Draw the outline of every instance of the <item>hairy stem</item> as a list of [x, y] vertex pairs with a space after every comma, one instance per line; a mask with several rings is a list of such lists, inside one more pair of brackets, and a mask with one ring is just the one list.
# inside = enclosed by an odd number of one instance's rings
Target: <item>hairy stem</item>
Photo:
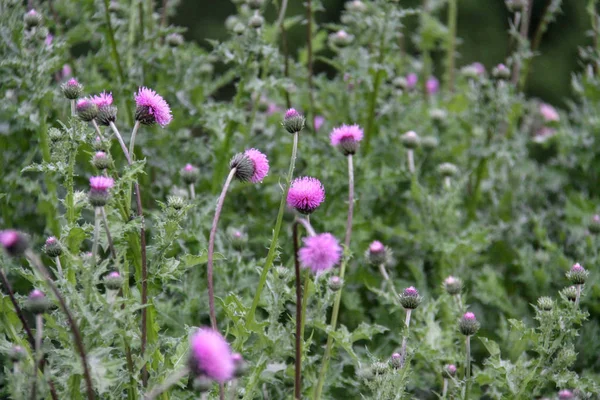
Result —
[[110, 232], [106, 213], [104, 207], [100, 207], [100, 211], [102, 216], [104, 226], [107, 237], [107, 240], [111, 254], [115, 261], [117, 257], [112, 238]]
[[294, 259], [296, 295], [296, 319], [295, 358], [295, 364], [294, 397], [296, 400], [300, 400], [302, 391], [301, 382], [302, 350], [302, 344], [303, 340], [302, 333], [302, 289], [300, 265], [298, 257], [299, 246], [298, 243], [298, 228], [299, 222], [295, 221], [293, 225], [293, 239]]
[[217, 228], [227, 191], [234, 177], [237, 170], [236, 168], [232, 168], [223, 186], [222, 191], [218, 199], [215, 214], [210, 232], [208, 248], [207, 272], [208, 286], [209, 305], [211, 326], [213, 330], [217, 330], [217, 326], [214, 295], [213, 272], [214, 256], [214, 244], [216, 236]]
[[576, 296], [575, 305], [578, 306], [580, 301], [581, 293], [581, 286], [583, 286], [579, 284], [577, 285], [576, 286], [576, 291], [577, 289]]
[[190, 372], [188, 368], [185, 367], [173, 373], [161, 384], [153, 388], [144, 398], [146, 400], [152, 400], [156, 398], [161, 394], [167, 391], [171, 387], [187, 376]]
[[410, 321], [411, 319], [412, 309], [406, 309], [405, 325], [406, 329], [406, 333], [403, 335], [403, 339], [401, 347], [401, 358], [400, 358], [402, 365], [404, 365], [406, 357], [407, 339], [408, 341], [409, 331]]
[[45, 279], [59, 302], [60, 307], [66, 316], [74, 338], [75, 345], [80, 357], [83, 369], [83, 373], [86, 386], [87, 396], [88, 400], [94, 400], [95, 396], [87, 359], [87, 355], [79, 328], [72, 315], [63, 296], [61, 294], [51, 277], [49, 272], [35, 253], [34, 254], [30, 248], [25, 253], [26, 256], [31, 263]]
[[407, 157], [408, 169], [411, 174], [414, 174], [415, 170], [414, 151], [413, 149], [407, 149]]
[[381, 273], [385, 281], [387, 282], [394, 297], [395, 301], [398, 301], [399, 297], [399, 296], [396, 290], [393, 282], [390, 278], [384, 263], [383, 265], [383, 263], [379, 265], [380, 274]]
[[59, 256], [55, 257], [55, 262], [57, 269], [58, 274], [62, 279], [63, 275], [63, 272], [61, 263], [60, 258], [61, 257], [57, 257]]
[[191, 199], [195, 199], [195, 186], [192, 182], [189, 186], [190, 197]]
[[445, 399], [446, 399], [448, 388], [448, 382], [447, 378], [444, 378], [443, 381], [442, 398]]
[[350, 248], [354, 207], [354, 176], [353, 159], [353, 155], [351, 154], [347, 156], [348, 168], [348, 210], [344, 244], [347, 250]]
[[38, 370], [37, 366], [40, 365], [43, 356], [42, 351], [43, 323], [43, 314], [39, 313], [35, 315], [36, 328], [35, 345], [35, 361], [34, 365], [36, 366], [33, 370], [33, 380], [31, 396], [31, 400], [37, 400], [37, 376]]
[[471, 362], [470, 351], [470, 335], [466, 335], [466, 346], [465, 379], [465, 393], [464, 400], [468, 400], [469, 399], [471, 379], [471, 370], [470, 366]]
[[[529, 25], [530, 20], [531, 16], [531, 11], [533, 0], [526, 0], [523, 8], [521, 17], [520, 26], [520, 30], [521, 42], [526, 42], [528, 37]], [[515, 86], [519, 83], [520, 79], [521, 67], [521, 62], [517, 61], [514, 66], [512, 78], [512, 82]]]
[[448, 42], [446, 66], [446, 84], [448, 92], [453, 92], [454, 88], [455, 53], [456, 43], [457, 11], [457, 0], [448, 0], [448, 37], [449, 41]]
[[293, 134], [293, 142], [291, 159], [285, 185], [283, 191], [272, 239], [263, 269], [258, 284], [251, 308], [246, 318], [246, 324], [254, 322], [256, 310], [260, 301], [261, 294], [267, 279], [267, 275], [271, 268], [276, 254], [278, 239], [282, 223], [283, 216], [285, 208], [287, 196], [294, 171], [298, 145], [298, 133]]
[[95, 267], [97, 261], [99, 241], [100, 226], [101, 214], [100, 207], [95, 207], [94, 212], [95, 215], [94, 220], [95, 220], [93, 240], [92, 255], [92, 262]]
[[70, 100], [71, 110], [71, 116], [74, 117], [76, 116], [76, 100]]

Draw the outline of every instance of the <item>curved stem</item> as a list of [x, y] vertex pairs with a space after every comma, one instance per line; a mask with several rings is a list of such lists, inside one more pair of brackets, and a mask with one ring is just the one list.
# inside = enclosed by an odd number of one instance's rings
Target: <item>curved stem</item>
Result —
[[161, 384], [153, 388], [144, 398], [146, 400], [152, 400], [156, 398], [189, 374], [189, 370], [186, 366], [178, 371], [176, 371], [170, 376]]
[[31, 249], [25, 251], [25, 256], [44, 278], [56, 297], [62, 310], [65, 314], [73, 335], [75, 344], [80, 357], [83, 369], [83, 373], [86, 386], [87, 396], [88, 400], [95, 400], [95, 395], [90, 372], [87, 360], [87, 355], [79, 328], [72, 315], [68, 307], [64, 298], [59, 291], [51, 277], [49, 272], [38, 257], [33, 253]]
[[303, 225], [307, 232], [310, 236], [316, 236], [316, 233], [309, 221], [308, 216], [307, 217], [307, 218], [298, 217], [296, 218], [296, 222]]
[[299, 223], [297, 220], [293, 225], [293, 237], [294, 259], [296, 295], [296, 327], [295, 350], [295, 370], [294, 397], [296, 400], [300, 400], [302, 391], [301, 382], [302, 350], [302, 344], [303, 340], [302, 331], [302, 289], [300, 265], [298, 257], [299, 246], [298, 243], [298, 227]]
[[388, 284], [393, 295], [395, 300], [398, 301], [399, 297], [399, 296], [396, 290], [393, 282], [390, 278], [385, 266], [385, 264], [380, 264], [379, 267], [380, 272]]
[[129, 152], [124, 142], [122, 137], [119, 132], [114, 122], [110, 122], [109, 125], [115, 134], [124, 154], [129, 165], [133, 164], [132, 163], [132, 160]]
[[140, 125], [140, 121], [136, 120], [136, 121], [132, 130], [130, 141], [129, 152], [131, 158], [134, 158], [134, 150], [136, 135]]
[[106, 234], [107, 236], [107, 240], [112, 257], [116, 260], [117, 257], [112, 238], [110, 232], [106, 213], [104, 207], [100, 207], [100, 209]]
[[446, 72], [446, 82], [448, 92], [453, 92], [454, 88], [454, 80], [455, 58], [456, 37], [457, 15], [457, 0], [448, 0], [448, 33], [449, 39], [447, 51]]
[[10, 300], [14, 307], [15, 312], [20, 320], [25, 331], [29, 342], [32, 347], [34, 346], [35, 340], [33, 335], [25, 318], [21, 308], [15, 297], [11, 286], [2, 268], [0, 268], [0, 279], [2, 283], [5, 288]]
[[404, 365], [406, 354], [407, 341], [409, 333], [409, 329], [411, 317], [412, 309], [406, 309], [406, 313], [405, 322], [406, 331], [404, 335], [403, 334], [403, 339], [401, 347], [401, 364]]
[[218, 223], [228, 189], [235, 175], [237, 168], [232, 168], [227, 178], [217, 202], [217, 205], [210, 233], [209, 239], [207, 261], [208, 266], [207, 271], [210, 318], [212, 329], [217, 331], [217, 326], [214, 297], [213, 270], [214, 245]]
[[288, 173], [286, 179], [286, 184], [283, 191], [275, 226], [267, 257], [258, 284], [251, 308], [246, 318], [246, 324], [254, 322], [255, 313], [259, 303], [261, 294], [267, 279], [267, 275], [271, 268], [276, 254], [278, 239], [281, 227], [287, 196], [294, 171], [298, 145], [298, 133], [293, 134], [293, 142], [292, 153]]
[[94, 126], [95, 130], [98, 135], [98, 136], [102, 142], [104, 141], [104, 137], [101, 131], [99, 126], [98, 125], [96, 120], [94, 119], [91, 121], [93, 126]]
[[466, 347], [465, 380], [466, 378], [465, 393], [464, 400], [468, 400], [469, 398], [471, 374], [471, 370], [470, 365], [471, 361], [470, 354], [470, 335], [466, 335]]

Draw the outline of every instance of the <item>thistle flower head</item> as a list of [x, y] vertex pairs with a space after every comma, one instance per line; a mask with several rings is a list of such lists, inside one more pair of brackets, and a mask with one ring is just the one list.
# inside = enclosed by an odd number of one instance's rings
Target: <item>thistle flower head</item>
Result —
[[258, 150], [253, 148], [245, 151], [244, 155], [252, 162], [254, 169], [252, 175], [249, 180], [253, 183], [257, 183], [261, 182], [267, 175], [269, 171], [269, 163], [267, 158], [265, 154], [262, 153]]
[[24, 308], [31, 312], [35, 314], [42, 314], [48, 311], [51, 306], [50, 302], [43, 292], [35, 288], [29, 295], [26, 301], [25, 300]]
[[570, 286], [565, 288], [561, 291], [564, 296], [570, 301], [575, 302], [577, 298], [577, 287], [575, 286]]
[[334, 267], [340, 261], [342, 250], [336, 238], [329, 233], [323, 233], [318, 235], [304, 238], [304, 246], [299, 250], [298, 255], [301, 263], [304, 268], [310, 268], [314, 274], [319, 274]]
[[338, 291], [342, 288], [343, 284], [343, 280], [338, 276], [331, 276], [329, 279], [328, 285], [331, 291]]
[[306, 176], [304, 177], [300, 177], [293, 180], [289, 189], [287, 197], [287, 204], [298, 211], [303, 214], [310, 214], [316, 210], [321, 205], [325, 198], [325, 191], [323, 186], [319, 180], [315, 178]]
[[413, 149], [417, 147], [419, 144], [419, 136], [416, 132], [412, 131], [406, 131], [401, 137], [401, 141], [404, 147], [409, 149]]
[[499, 64], [492, 70], [492, 74], [495, 78], [500, 79], [506, 79], [510, 77], [510, 71], [507, 66], [501, 63], [502, 64]]
[[285, 112], [284, 119], [282, 125], [289, 133], [294, 134], [300, 132], [304, 128], [305, 124], [305, 117], [301, 114], [294, 108], [290, 108]]
[[462, 282], [460, 279], [453, 276], [449, 276], [443, 281], [443, 286], [447, 293], [451, 295], [456, 295], [460, 293], [462, 289]]
[[136, 112], [135, 114], [136, 120], [145, 125], [150, 125], [157, 123], [163, 128], [172, 121], [172, 116], [170, 107], [166, 101], [158, 94], [153, 90], [146, 87], [140, 87], [134, 96], [136, 104]]
[[99, 107], [103, 107], [112, 105], [113, 101], [112, 93], [108, 93], [105, 91], [97, 95], [91, 97], [91, 101]]
[[544, 311], [550, 311], [553, 309], [554, 305], [554, 301], [550, 297], [544, 296], [539, 298], [537, 302], [540, 309]]
[[13, 363], [17, 363], [25, 359], [27, 354], [23, 348], [21, 346], [15, 345], [8, 351], [8, 355], [10, 359]]
[[92, 206], [97, 207], [101, 207], [105, 205], [108, 201], [109, 197], [109, 189], [113, 187], [115, 181], [111, 178], [103, 176], [96, 176], [90, 178], [90, 190], [88, 196], [89, 201]]
[[200, 172], [198, 168], [188, 163], [181, 169], [180, 174], [184, 182], [189, 185], [192, 184], [196, 183], [199, 177]]
[[580, 285], [585, 284], [588, 277], [589, 273], [585, 268], [578, 263], [577, 263], [572, 266], [570, 270], [566, 275], [569, 280], [575, 285]]
[[417, 290], [417, 289], [412, 286], [407, 288], [406, 288], [400, 296], [400, 302], [402, 306], [406, 309], [416, 309], [419, 305], [422, 299]]
[[546, 122], [555, 122], [560, 120], [560, 117], [558, 113], [554, 107], [548, 104], [544, 103], [542, 103], [539, 107], [539, 111], [541, 115]]
[[466, 312], [461, 318], [459, 322], [459, 329], [462, 334], [466, 336], [474, 335], [479, 329], [480, 325], [475, 316], [473, 312]]
[[368, 260], [370, 264], [378, 266], [378, 265], [385, 264], [389, 263], [391, 256], [391, 250], [383, 245], [383, 243], [375, 239], [369, 246], [365, 254], [366, 259]]
[[257, 12], [256, 12], [249, 18], [248, 22], [248, 26], [251, 28], [257, 29], [263, 26], [265, 21], [263, 17]]
[[182, 35], [178, 33], [171, 33], [166, 36], [166, 43], [171, 47], [176, 47], [180, 46], [184, 43], [184, 39]]
[[122, 287], [124, 279], [123, 278], [120, 273], [116, 271], [112, 271], [104, 277], [104, 284], [107, 289], [114, 290], [118, 290]]
[[358, 0], [352, 0], [354, 1], [350, 1], [345, 4], [346, 9], [351, 12], [363, 12], [367, 9], [365, 5], [362, 1]]
[[444, 366], [444, 368], [443, 373], [445, 377], [451, 378], [455, 376], [457, 372], [457, 368], [456, 365], [452, 364], [448, 364]]
[[115, 121], [117, 116], [117, 108], [112, 105], [113, 101], [112, 93], [101, 92], [101, 94], [91, 97], [91, 101], [97, 106], [98, 110], [96, 118], [97, 122], [101, 125], [106, 126], [110, 125], [110, 123]]
[[455, 176], [458, 172], [458, 168], [454, 164], [446, 162], [447, 163], [443, 163], [438, 166], [438, 170], [440, 174], [443, 177], [451, 177]]
[[92, 165], [96, 168], [100, 170], [104, 170], [110, 167], [111, 163], [111, 159], [109, 155], [103, 151], [97, 151], [92, 158]]
[[235, 370], [234, 375], [236, 377], [240, 377], [244, 375], [247, 371], [248, 369], [248, 364], [240, 353], [233, 353], [232, 356], [231, 356], [235, 366]]
[[358, 147], [358, 143], [363, 139], [363, 131], [357, 124], [351, 125], [343, 125], [333, 129], [330, 136], [331, 145], [337, 148], [345, 155], [355, 154]]
[[396, 369], [401, 368], [402, 364], [402, 357], [400, 353], [393, 353], [391, 357], [390, 358], [390, 363], [392, 367]]
[[596, 234], [600, 233], [600, 215], [594, 215], [591, 220], [588, 226], [589, 231], [593, 234]]
[[10, 229], [8, 230], [0, 231], [0, 244], [9, 255], [15, 257], [21, 256], [27, 249], [29, 244], [26, 236], [22, 233], [15, 230]]
[[439, 85], [439, 80], [435, 77], [431, 77], [427, 80], [426, 85], [426, 90], [429, 95], [433, 95], [437, 93], [438, 93], [440, 84]]
[[406, 77], [406, 87], [407, 89], [411, 89], [415, 88], [418, 82], [418, 75], [415, 73], [409, 73]]
[[83, 92], [84, 87], [74, 78], [72, 78], [60, 86], [63, 94], [67, 99], [73, 100], [79, 98]]
[[329, 37], [332, 43], [340, 47], [343, 47], [351, 43], [353, 39], [353, 36], [349, 34], [344, 30], [339, 30], [336, 32], [332, 33]]
[[90, 99], [85, 98], [83, 99], [79, 99], [76, 104], [76, 109], [77, 115], [81, 120], [85, 122], [89, 122], [96, 118], [98, 114], [98, 106]]
[[191, 337], [190, 348], [190, 367], [198, 377], [202, 375], [221, 383], [229, 380], [234, 377], [235, 369], [235, 364], [229, 344], [226, 341], [220, 333], [208, 328], [201, 328]]
[[42, 23], [42, 15], [38, 13], [35, 9], [30, 9], [24, 16], [24, 22], [27, 28], [32, 28], [38, 26]]
[[314, 129], [315, 131], [319, 131], [325, 121], [325, 119], [323, 116], [319, 115], [318, 115], [314, 117], [313, 123]]
[[53, 258], [62, 255], [63, 251], [62, 245], [61, 244], [56, 237], [52, 236], [49, 236], [45, 242], [43, 249], [46, 255]]
[[559, 400], [569, 400], [574, 399], [574, 395], [572, 391], [565, 389], [559, 391], [558, 396]]

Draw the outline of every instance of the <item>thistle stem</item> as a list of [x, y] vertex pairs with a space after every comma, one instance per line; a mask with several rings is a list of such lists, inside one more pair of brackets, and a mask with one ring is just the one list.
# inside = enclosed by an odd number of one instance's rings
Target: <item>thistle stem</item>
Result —
[[75, 100], [71, 100], [70, 102], [71, 108], [71, 116], [74, 117], [76, 116], [76, 104]]
[[465, 393], [464, 400], [468, 400], [469, 398], [471, 374], [471, 370], [470, 365], [471, 361], [470, 354], [470, 335], [466, 335], [466, 349], [465, 378], [466, 382], [465, 387]]
[[451, 178], [449, 176], [445, 176], [447, 177], [444, 177], [444, 187], [447, 189], [451, 189]]
[[42, 358], [43, 358], [42, 349], [43, 325], [43, 314], [37, 313], [35, 316], [36, 327], [35, 346], [35, 367], [33, 371], [33, 382], [32, 387], [31, 400], [37, 400], [37, 380], [38, 366], [41, 366]]
[[296, 317], [295, 360], [295, 370], [294, 397], [296, 400], [300, 400], [302, 391], [301, 382], [302, 352], [302, 344], [303, 340], [302, 331], [302, 290], [300, 264], [298, 257], [299, 246], [298, 243], [298, 226], [300, 222], [296, 221], [293, 225], [293, 237], [294, 261], [296, 284]]
[[[339, 289], [335, 296], [330, 324], [331, 330], [328, 336], [326, 347], [319, 375], [319, 379], [315, 391], [314, 399], [319, 400], [321, 397], [333, 346], [333, 335], [336, 331], [343, 287]], [[348, 214], [345, 238], [345, 250], [348, 252], [351, 240], [353, 214], [354, 192], [354, 183], [353, 158], [350, 154], [348, 157], [348, 176], [349, 182], [348, 197]], [[349, 257], [345, 256], [341, 264], [339, 277], [343, 281], [345, 275], [345, 271]]]
[[98, 125], [96, 120], [94, 119], [91, 121], [93, 126], [94, 126], [95, 130], [98, 135], [98, 136], [103, 143], [104, 139], [104, 138], [99, 126]]
[[115, 134], [124, 154], [129, 165], [133, 164], [132, 163], [132, 160], [129, 152], [124, 142], [122, 137], [119, 132], [115, 124], [111, 120], [110, 125], [111, 128]]
[[191, 199], [195, 199], [195, 187], [193, 183], [192, 182], [189, 186], [190, 196]]
[[93, 242], [92, 253], [92, 261], [94, 266], [96, 265], [98, 252], [99, 240], [100, 225], [101, 215], [100, 207], [95, 207], [94, 211], [95, 217], [94, 216], [95, 221], [94, 230]]
[[579, 284], [577, 285], [576, 286], [576, 294], [575, 305], [578, 306], [580, 301], [581, 293], [581, 285]]
[[447, 378], [444, 378], [443, 381], [442, 398], [445, 399], [447, 395], [448, 387], [448, 382]]
[[284, 187], [274, 230], [268, 253], [266, 259], [258, 284], [251, 308], [246, 318], [246, 324], [254, 322], [255, 315], [262, 292], [266, 283], [268, 273], [272, 267], [274, 259], [276, 255], [279, 234], [280, 232], [287, 196], [293, 175], [297, 153], [298, 143], [298, 133], [293, 134], [293, 140], [292, 153], [288, 173], [286, 179], [286, 183]]
[[404, 365], [406, 357], [407, 340], [409, 335], [409, 329], [412, 311], [412, 309], [406, 309], [405, 325], [406, 329], [406, 333], [403, 335], [403, 339], [401, 347], [401, 364]]
[[208, 266], [207, 271], [210, 318], [212, 329], [217, 331], [217, 326], [214, 295], [213, 272], [214, 245], [218, 223], [228, 189], [235, 175], [237, 168], [232, 168], [226, 180], [221, 193], [218, 199], [215, 214], [212, 225], [209, 238], [207, 261]]
[[103, 222], [105, 229], [107, 240], [111, 254], [115, 261], [117, 257], [112, 238], [110, 232], [106, 213], [104, 207], [100, 207], [100, 211], [102, 216]]
[[61, 263], [60, 258], [61, 257], [57, 257], [59, 256], [55, 257], [55, 262], [58, 273], [60, 277], [63, 277], [63, 272]]
[[413, 149], [407, 149], [407, 159], [409, 172], [412, 174], [414, 174], [415, 170], [414, 151]]
[[144, 398], [146, 400], [152, 400], [156, 398], [188, 375], [190, 371], [189, 371], [188, 367], [185, 367], [171, 374], [163, 383], [159, 385], [154, 387]]
[[393, 295], [395, 300], [398, 301], [399, 297], [392, 280], [390, 278], [385, 266], [383, 263], [379, 265], [380, 274], [381, 273], [384, 279], [388, 284]]
[[0, 268], [0, 279], [8, 295], [18, 317], [22, 324], [23, 328], [25, 331], [29, 342], [32, 347], [35, 342], [34, 337], [25, 318], [21, 308], [15, 297], [11, 286], [2, 268]]
[[131, 158], [134, 158], [134, 150], [136, 135], [140, 125], [140, 121], [138, 120], [137, 119], [132, 130], [130, 141], [129, 153]]
[[308, 218], [296, 218], [296, 222], [302, 224], [305, 229], [310, 236], [316, 236], [316, 233], [309, 221], [308, 216], [306, 217]]
[[59, 291], [51, 277], [49, 272], [35, 253], [34, 254], [30, 248], [25, 253], [26, 257], [44, 278], [56, 297], [62, 310], [65, 314], [73, 335], [75, 344], [80, 357], [83, 369], [83, 373], [86, 386], [87, 396], [88, 400], [94, 400], [95, 396], [87, 359], [87, 355], [78, 326], [71, 313], [64, 298]]

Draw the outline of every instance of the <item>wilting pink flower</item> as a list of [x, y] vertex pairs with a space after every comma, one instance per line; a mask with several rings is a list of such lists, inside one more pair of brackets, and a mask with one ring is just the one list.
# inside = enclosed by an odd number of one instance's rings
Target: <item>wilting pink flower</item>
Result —
[[254, 166], [254, 172], [250, 180], [253, 183], [258, 183], [262, 181], [269, 171], [269, 163], [267, 157], [262, 153], [256, 149], [247, 149], [244, 154], [253, 162]]
[[341, 145], [340, 144], [345, 141], [349, 141], [358, 142], [362, 140], [363, 136], [363, 131], [358, 124], [350, 125], [344, 125], [334, 128], [330, 135], [330, 140], [332, 145], [335, 146]]
[[548, 104], [544, 103], [542, 103], [539, 107], [540, 114], [542, 115], [543, 119], [547, 122], [555, 122], [560, 120], [560, 117], [558, 113], [555, 108]]
[[195, 372], [199, 375], [203, 375], [218, 382], [222, 383], [233, 378], [235, 370], [235, 362], [229, 345], [220, 333], [208, 328], [201, 328], [192, 336], [190, 345], [191, 351], [191, 359]]
[[406, 77], [406, 85], [407, 89], [411, 89], [415, 88], [418, 82], [418, 75], [415, 73], [409, 73]]
[[325, 199], [325, 191], [323, 186], [318, 179], [311, 177], [300, 177], [293, 180], [292, 182], [287, 197], [287, 204], [304, 214], [309, 214], [316, 210]]
[[158, 123], [162, 127], [164, 127], [172, 121], [172, 116], [170, 107], [166, 101], [158, 94], [153, 90], [146, 87], [140, 87], [134, 96], [137, 108], [136, 111], [136, 119], [146, 124]]
[[321, 127], [325, 121], [325, 118], [322, 116], [318, 115], [314, 117], [314, 119], [313, 123], [315, 131], [318, 131]]
[[426, 85], [427, 94], [432, 95], [436, 94], [439, 90], [439, 81], [436, 77], [431, 77], [427, 80]]
[[95, 104], [100, 108], [100, 107], [112, 105], [113, 101], [112, 93], [107, 93], [104, 91], [98, 95], [91, 97], [91, 101]]
[[311, 269], [313, 273], [318, 274], [330, 269], [340, 262], [342, 250], [336, 238], [329, 233], [323, 233], [318, 235], [304, 238], [304, 246], [299, 250], [298, 255], [301, 263], [303, 267]]
[[96, 176], [90, 178], [90, 185], [91, 189], [100, 192], [105, 192], [107, 191], [114, 186], [114, 181], [112, 178], [103, 176]]

